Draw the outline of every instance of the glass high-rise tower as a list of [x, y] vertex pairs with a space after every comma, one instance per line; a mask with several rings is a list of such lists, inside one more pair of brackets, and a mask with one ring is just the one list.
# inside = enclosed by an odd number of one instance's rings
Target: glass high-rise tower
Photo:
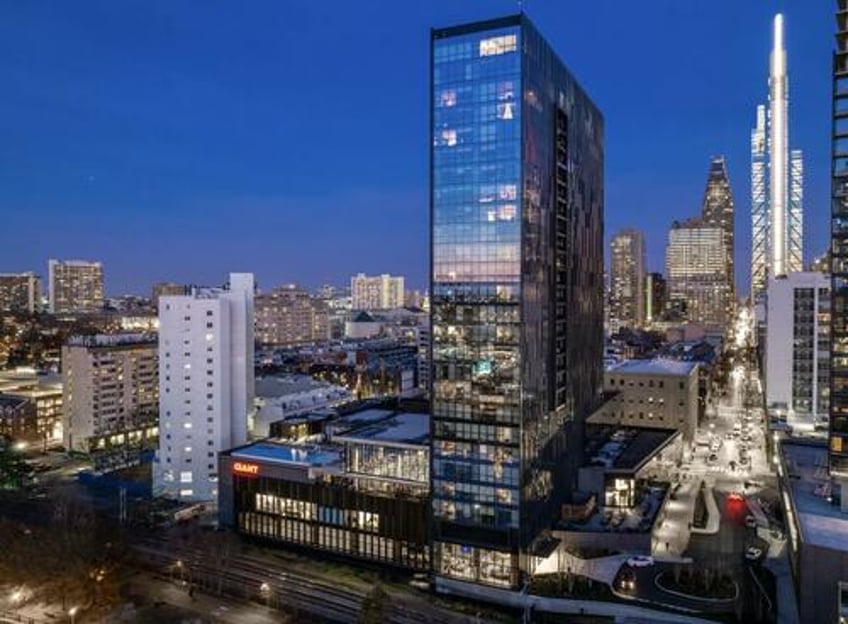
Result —
[[776, 14], [773, 25], [773, 45], [770, 57], [769, 92], [768, 106], [757, 106], [756, 123], [751, 136], [752, 254], [751, 258], [752, 296], [756, 299], [762, 299], [770, 279], [803, 270], [803, 155], [801, 150], [789, 150], [788, 107], [788, 79], [786, 53], [784, 42], [784, 22], [782, 14]]
[[[829, 465], [832, 474], [845, 478], [848, 474], [848, 0], [838, 0], [836, 18], [836, 49], [833, 56], [832, 155], [831, 254], [831, 319]], [[848, 492], [842, 492], [843, 501], [848, 496]]]
[[729, 180], [725, 158], [721, 156], [716, 156], [711, 159], [702, 207], [702, 220], [706, 226], [721, 227], [727, 258], [727, 280], [732, 298], [735, 292], [735, 275], [734, 220], [734, 202]]
[[619, 231], [613, 236], [610, 246], [610, 293], [609, 297], [610, 333], [613, 334], [625, 327], [633, 329], [643, 326], [645, 319], [645, 282], [646, 252], [644, 234], [640, 231], [632, 228]]
[[508, 587], [518, 587], [550, 544], [544, 538], [574, 485], [581, 458], [583, 422], [598, 402], [602, 381], [603, 319], [603, 122], [602, 115], [525, 15], [514, 16], [431, 31], [431, 243], [433, 396], [432, 401], [432, 539], [434, 572], [439, 583], [451, 579]]

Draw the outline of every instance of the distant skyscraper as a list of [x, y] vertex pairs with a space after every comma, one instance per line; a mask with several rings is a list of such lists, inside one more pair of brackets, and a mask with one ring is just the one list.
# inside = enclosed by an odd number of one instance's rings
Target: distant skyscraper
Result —
[[53, 313], [90, 313], [102, 310], [104, 302], [103, 271], [101, 263], [78, 260], [61, 261], [50, 259], [48, 265], [49, 272], [48, 285], [49, 311]]
[[705, 226], [722, 227], [727, 258], [727, 279], [732, 297], [735, 292], [735, 275], [734, 218], [735, 208], [724, 156], [717, 156], [711, 160], [702, 208], [702, 220]]
[[698, 218], [682, 223], [675, 222], [670, 229], [666, 254], [666, 270], [669, 300], [684, 301], [688, 320], [725, 330], [728, 322], [728, 300], [731, 294], [727, 278], [727, 259], [723, 228], [704, 225]]
[[647, 273], [645, 281], [646, 322], [651, 323], [661, 319], [663, 315], [667, 298], [667, 285], [666, 281], [661, 273]]
[[645, 320], [645, 300], [644, 296], [645, 262], [646, 249], [644, 236], [641, 231], [634, 229], [623, 229], [611, 239], [610, 290], [610, 332], [615, 333], [623, 327], [635, 328], [642, 326]]
[[603, 331], [603, 120], [601, 114], [525, 15], [514, 16], [431, 31], [431, 222], [433, 370], [431, 449], [432, 535], [433, 565], [438, 588], [453, 580], [516, 588], [533, 572], [536, 550], [561, 514], [582, 458], [584, 420], [596, 407], [602, 385]]
[[351, 278], [351, 286], [352, 306], [354, 310], [377, 310], [398, 308], [404, 306], [404, 278], [400, 276], [393, 276], [386, 274], [371, 277], [361, 273]]
[[[830, 370], [831, 375], [829, 461], [831, 473], [839, 476], [844, 480], [848, 475], [848, 111], [848, 18], [846, 14], [848, 7], [846, 0], [839, 0], [836, 18], [836, 48], [832, 63], [833, 79], [832, 159], [831, 164], [832, 183], [830, 264], [832, 281], [831, 353]], [[848, 501], [848, 492], [843, 486], [841, 496], [843, 509]]]
[[0, 311], [15, 311], [33, 313], [40, 307], [40, 284], [38, 276], [32, 272], [23, 273], [0, 273]]
[[756, 299], [764, 294], [769, 278], [803, 270], [803, 156], [800, 150], [789, 151], [788, 108], [788, 84], [783, 15], [778, 13], [774, 20], [773, 46], [770, 59], [769, 95], [768, 116], [764, 106], [757, 107], [757, 122], [752, 134], [752, 293]]
[[228, 289], [194, 289], [190, 295], [161, 296], [159, 310], [160, 445], [154, 470], [154, 494], [185, 500], [215, 500], [217, 496], [217, 452], [246, 442], [248, 413], [252, 410], [254, 393], [254, 282], [252, 273], [232, 273]]

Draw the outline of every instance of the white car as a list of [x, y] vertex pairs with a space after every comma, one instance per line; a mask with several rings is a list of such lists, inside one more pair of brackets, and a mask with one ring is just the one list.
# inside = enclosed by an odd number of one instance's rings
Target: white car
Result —
[[757, 527], [757, 522], [754, 516], [749, 514], [746, 518], [745, 523], [747, 528], [752, 528], [752, 529]]
[[752, 546], [747, 549], [745, 553], [745, 559], [751, 561], [755, 561], [759, 559], [762, 555], [762, 549], [758, 548]]
[[649, 567], [654, 565], [654, 560], [652, 556], [647, 556], [637, 555], [629, 558], [626, 562], [629, 567], [637, 567], [635, 568]]

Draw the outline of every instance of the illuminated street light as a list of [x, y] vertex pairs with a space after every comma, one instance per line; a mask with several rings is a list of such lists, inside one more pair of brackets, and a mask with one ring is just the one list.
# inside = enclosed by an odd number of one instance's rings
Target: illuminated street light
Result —
[[74, 606], [69, 609], [68, 614], [69, 615], [71, 624], [74, 624], [75, 620], [75, 617], [78, 611], [78, 607]]
[[10, 597], [10, 601], [14, 604], [18, 603], [22, 600], [24, 596], [24, 592], [22, 588], [18, 589], [11, 593]]
[[266, 602], [266, 606], [269, 606], [271, 589], [269, 584], [267, 582], [263, 582], [260, 586], [260, 592], [264, 597]]
[[13, 447], [15, 451], [21, 452], [27, 449], [27, 443], [24, 441], [19, 441], [15, 443]]

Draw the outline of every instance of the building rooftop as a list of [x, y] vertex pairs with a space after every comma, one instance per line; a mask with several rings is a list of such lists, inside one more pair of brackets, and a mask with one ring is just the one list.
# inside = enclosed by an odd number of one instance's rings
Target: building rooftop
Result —
[[26, 403], [28, 400], [26, 397], [18, 396], [5, 395], [0, 392], [0, 409], [16, 409]]
[[841, 512], [840, 507], [827, 501], [831, 493], [827, 465], [827, 447], [823, 444], [807, 444], [792, 442], [785, 442], [780, 445], [782, 466], [792, 501], [792, 505], [797, 517], [802, 539], [805, 543], [837, 550], [848, 551], [848, 514]]
[[156, 347], [158, 343], [156, 334], [148, 333], [125, 333], [121, 334], [108, 334], [86, 335], [73, 336], [68, 339], [66, 344], [69, 346], [93, 348], [108, 348], [131, 347]]
[[341, 462], [341, 450], [314, 445], [299, 445], [275, 442], [266, 440], [247, 445], [231, 451], [230, 455], [236, 458], [282, 464], [291, 464], [305, 466], [330, 466]]
[[672, 429], [619, 428], [607, 426], [588, 425], [586, 431], [586, 440], [590, 465], [595, 464], [605, 465], [610, 470], [636, 471], [680, 433]]
[[388, 443], [416, 445], [426, 444], [429, 439], [430, 425], [430, 414], [403, 412], [372, 424], [366, 425], [348, 432], [342, 436], [336, 436], [335, 440], [340, 441], [377, 444]]
[[392, 416], [395, 412], [393, 410], [380, 408], [369, 408], [357, 411], [341, 416], [332, 423], [332, 432], [336, 435], [342, 435], [360, 427], [374, 423]]
[[266, 398], [275, 398], [330, 386], [325, 382], [318, 381], [307, 375], [286, 375], [282, 376], [277, 376], [257, 377], [255, 381], [255, 393], [257, 397]]
[[651, 358], [653, 359], [635, 360], [624, 360], [609, 367], [606, 371], [627, 374], [658, 375], [683, 375], [687, 376], [698, 366], [697, 362], [682, 361], [678, 360], [663, 358]]
[[370, 314], [366, 311], [360, 311], [352, 318], [352, 322], [359, 323], [371, 323], [376, 322], [376, 319]]
[[15, 370], [0, 371], [0, 391], [9, 394], [24, 394], [28, 396], [44, 393], [62, 392], [62, 378], [61, 374], [51, 372], [43, 374], [31, 369], [20, 368]]

